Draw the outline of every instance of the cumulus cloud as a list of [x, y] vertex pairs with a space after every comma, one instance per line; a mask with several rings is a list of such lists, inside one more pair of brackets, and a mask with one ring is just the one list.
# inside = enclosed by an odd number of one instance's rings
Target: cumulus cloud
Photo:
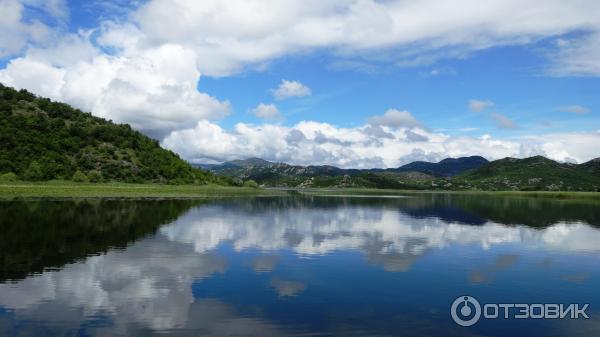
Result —
[[482, 100], [473, 99], [469, 100], [468, 105], [469, 109], [474, 112], [480, 112], [486, 109], [494, 106], [493, 102], [489, 100]]
[[567, 162], [575, 162], [582, 163], [600, 156], [595, 146], [590, 146], [590, 144], [597, 144], [600, 140], [600, 130], [593, 132], [571, 132], [554, 133], [543, 135], [522, 137], [524, 143], [536, 144], [548, 157]]
[[389, 109], [383, 115], [379, 116], [373, 116], [368, 119], [368, 122], [373, 125], [380, 126], [386, 126], [399, 128], [400, 127], [420, 127], [421, 125], [412, 114], [408, 111], [402, 111], [395, 109]]
[[154, 0], [141, 6], [131, 17], [143, 37], [141, 43], [145, 45], [176, 43], [190, 47], [197, 51], [199, 67], [202, 73], [218, 76], [222, 76], [237, 72], [249, 65], [256, 65], [289, 54], [317, 49], [329, 49], [340, 55], [367, 55], [374, 50], [381, 54], [387, 50], [396, 50], [396, 58], [389, 56], [399, 64], [410, 65], [427, 63], [441, 57], [463, 57], [470, 52], [500, 45], [521, 44], [582, 29], [598, 28], [600, 24], [596, 13], [600, 11], [600, 4], [592, 0], [574, 4], [556, 0], [546, 1], [542, 4], [534, 0], [520, 1], [515, 0], [493, 1], [481, 6], [477, 0], [463, 0], [450, 3], [431, 1], [415, 3], [396, 1], [352, 0], [314, 1], [288, 1], [234, 0], [225, 2], [214, 0], [199, 1], [185, 0], [176, 1]]
[[[119, 56], [113, 56], [102, 53], [92, 45], [87, 36], [70, 36], [55, 48], [41, 49], [31, 49], [25, 56], [11, 60], [5, 69], [0, 71], [0, 81], [7, 85], [31, 90], [35, 93], [72, 104], [97, 116], [107, 118], [119, 123], [128, 123], [145, 133], [160, 139], [173, 130], [194, 127], [199, 120], [222, 118], [230, 112], [230, 102], [223, 102], [197, 90], [197, 83], [200, 76], [195, 63], [195, 54], [179, 45], [163, 45], [158, 47]], [[79, 57], [74, 59], [70, 55], [72, 50], [79, 51]]]
[[13, 55], [22, 51], [28, 43], [44, 44], [52, 34], [51, 29], [46, 23], [42, 22], [38, 19], [27, 19], [24, 17], [26, 6], [42, 12], [55, 21], [64, 21], [68, 15], [68, 10], [65, 2], [61, 0], [45, 1], [41, 1], [31, 0], [27, 1], [21, 0], [0, 0], [0, 13], [2, 13], [2, 20], [0, 20], [0, 57], [4, 57], [9, 55]]
[[419, 128], [364, 125], [350, 128], [339, 127], [326, 123], [311, 121], [303, 121], [291, 126], [268, 124], [255, 125], [243, 123], [236, 124], [232, 130], [227, 130], [214, 123], [207, 121], [201, 121], [192, 129], [174, 131], [165, 138], [161, 145], [181, 154], [185, 158], [193, 162], [218, 162], [254, 156], [277, 162], [285, 162], [302, 165], [328, 164], [346, 168], [395, 167], [416, 160], [438, 161], [445, 158], [473, 155], [480, 155], [490, 159], [497, 159], [507, 157], [526, 157], [528, 152], [522, 150], [522, 144], [537, 144], [549, 158], [562, 161], [572, 158], [579, 162], [589, 160], [598, 156], [590, 145], [600, 141], [600, 132], [562, 133], [510, 139], [495, 138], [487, 134], [478, 137], [468, 136], [452, 136]]
[[564, 106], [557, 109], [562, 112], [567, 112], [577, 114], [585, 114], [590, 112], [590, 109], [584, 106], [578, 105], [572, 105], [568, 106]]
[[[600, 2], [590, 0], [572, 4], [557, 0], [543, 2], [516, 0], [492, 1], [481, 7], [477, 0], [462, 0], [450, 3], [429, 0], [420, 2], [357, 0], [308, 1], [214, 0], [150, 0], [114, 21], [103, 21], [97, 28], [72, 34], [56, 25], [51, 30], [47, 24], [24, 18], [24, 4], [40, 8], [58, 21], [69, 18], [64, 1], [0, 0], [3, 17], [0, 27], [0, 55], [22, 55], [10, 60], [0, 74], [0, 82], [72, 104], [95, 115], [125, 123], [163, 141], [168, 146], [194, 161], [205, 159], [224, 160], [254, 155], [300, 163], [327, 163], [347, 167], [397, 166], [410, 156], [423, 154], [426, 158], [482, 153], [490, 158], [517, 154], [521, 143], [491, 138], [457, 137], [426, 131], [410, 112], [390, 109], [384, 115], [370, 117], [369, 125], [353, 128], [341, 128], [325, 123], [305, 121], [291, 126], [237, 124], [233, 130], [225, 130], [212, 121], [230, 114], [230, 104], [197, 90], [202, 76], [225, 76], [238, 73], [250, 67], [263, 67], [277, 58], [314, 51], [326, 51], [338, 63], [370, 69], [369, 59], [403, 66], [428, 64], [444, 57], [464, 57], [475, 51], [501, 45], [524, 44], [577, 31], [585, 32], [559, 43], [549, 56], [555, 74], [598, 75], [597, 54]], [[274, 97], [300, 97], [310, 94], [310, 88], [297, 81], [283, 80]], [[492, 105], [491, 101], [478, 101], [473, 110], [484, 110]], [[514, 122], [500, 117], [496, 118], [501, 127], [515, 127]], [[550, 151], [548, 155], [561, 160], [567, 157]], [[426, 137], [429, 141], [415, 141], [415, 135]], [[568, 155], [578, 161], [583, 157]]]
[[251, 110], [252, 113], [256, 116], [262, 119], [277, 119], [282, 117], [281, 113], [280, 112], [277, 107], [273, 104], [268, 104], [260, 103], [258, 106]]
[[410, 130], [405, 130], [405, 135], [407, 140], [411, 142], [425, 142], [429, 140], [429, 138], [428, 137], [412, 131]]
[[311, 94], [311, 89], [305, 85], [298, 81], [290, 81], [283, 79], [278, 88], [273, 90], [273, 94], [276, 99], [281, 100], [293, 97], [303, 97], [307, 96]]
[[494, 112], [490, 114], [491, 118], [496, 122], [497, 127], [504, 129], [515, 129], [519, 127], [516, 123], [506, 116], [502, 114]]

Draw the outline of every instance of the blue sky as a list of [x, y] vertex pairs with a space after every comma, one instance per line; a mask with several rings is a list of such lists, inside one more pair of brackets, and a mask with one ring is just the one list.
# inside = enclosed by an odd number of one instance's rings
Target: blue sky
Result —
[[[483, 155], [490, 159], [544, 155], [557, 160], [581, 162], [600, 156], [594, 145], [600, 138], [600, 47], [600, 5], [593, 0], [566, 4], [561, 1], [491, 1], [485, 9], [472, 0], [454, 2], [426, 1], [411, 4], [404, 1], [336, 0], [325, 2], [238, 0], [219, 1], [153, 0], [139, 2], [117, 1], [72, 1], [0, 0], [7, 18], [0, 28], [0, 82], [72, 104], [96, 115], [134, 126], [192, 162], [216, 162], [254, 156], [300, 164], [331, 164], [346, 167], [393, 167], [415, 159], [436, 161], [450, 156]], [[293, 87], [284, 98], [275, 95], [285, 79]]]
[[[591, 111], [598, 110], [600, 98], [600, 79], [593, 77], [544, 77], [540, 55], [534, 50], [519, 46], [515, 47], [501, 47], [478, 53], [464, 60], [451, 60], [423, 67], [409, 68], [392, 68], [383, 66], [371, 73], [332, 69], [332, 59], [326, 55], [311, 55], [280, 60], [264, 71], [254, 71], [226, 78], [202, 78], [198, 88], [222, 99], [229, 99], [234, 103], [235, 113], [225, 119], [223, 125], [231, 126], [238, 121], [259, 122], [249, 111], [261, 102], [275, 102], [285, 116], [285, 123], [296, 123], [305, 119], [313, 119], [343, 126], [357, 126], [365, 123], [369, 116], [392, 107], [409, 110], [432, 129], [444, 129], [448, 132], [458, 132], [462, 128], [478, 128], [477, 133], [494, 132], [509, 135], [547, 132], [551, 130], [594, 130], [598, 128], [598, 117], [591, 113], [575, 115], [559, 111], [560, 107], [578, 104], [588, 107]], [[500, 130], [486, 114], [473, 113], [469, 110], [467, 102], [471, 99], [491, 100], [495, 103], [493, 110], [511, 117], [520, 127], [514, 130]], [[307, 97], [277, 103], [272, 97], [270, 90], [278, 85], [281, 79], [294, 79], [310, 87], [315, 94]], [[430, 75], [432, 71], [440, 71], [440, 75]]]

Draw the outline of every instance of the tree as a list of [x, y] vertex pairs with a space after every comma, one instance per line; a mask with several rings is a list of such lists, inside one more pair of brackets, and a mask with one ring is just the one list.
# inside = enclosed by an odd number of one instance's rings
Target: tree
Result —
[[72, 179], [72, 181], [77, 182], [87, 182], [88, 180], [88, 178], [82, 171], [78, 170], [73, 174]]
[[258, 188], [259, 186], [257, 182], [253, 180], [246, 180], [245, 182], [244, 180], [243, 186], [246, 187], [254, 188]]
[[18, 180], [18, 178], [16, 174], [12, 172], [10, 172], [0, 175], [0, 182], [14, 182]]
[[23, 177], [25, 180], [34, 181], [43, 180], [44, 176], [41, 165], [36, 161], [32, 161], [24, 172]]
[[87, 177], [90, 182], [95, 183], [101, 182], [103, 178], [102, 179], [102, 174], [101, 172], [96, 170], [93, 170], [89, 172]]

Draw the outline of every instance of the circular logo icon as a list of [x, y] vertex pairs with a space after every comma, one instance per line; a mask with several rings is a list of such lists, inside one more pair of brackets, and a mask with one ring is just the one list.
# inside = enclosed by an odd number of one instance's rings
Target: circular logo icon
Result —
[[451, 315], [455, 323], [459, 324], [458, 325], [466, 327], [471, 326], [477, 323], [481, 316], [481, 307], [479, 302], [475, 298], [468, 296], [463, 295], [455, 299], [451, 306]]

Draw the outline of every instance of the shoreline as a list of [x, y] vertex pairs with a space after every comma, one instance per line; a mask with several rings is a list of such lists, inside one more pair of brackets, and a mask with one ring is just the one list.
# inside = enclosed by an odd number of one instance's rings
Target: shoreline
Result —
[[377, 194], [384, 195], [408, 195], [431, 194], [464, 195], [502, 196], [511, 197], [549, 198], [564, 199], [581, 199], [596, 200], [600, 201], [600, 192], [582, 191], [510, 191], [512, 190], [500, 191], [468, 190], [410, 190], [378, 189], [355, 189], [351, 188], [347, 189], [324, 188], [320, 189], [312, 189], [296, 190], [300, 193], [306, 195], [322, 195], [326, 194], [335, 195], [359, 195], [357, 194], [373, 195]]
[[234, 187], [215, 185], [173, 185], [151, 184], [109, 183], [80, 183], [57, 181], [47, 182], [24, 182], [0, 183], [0, 199], [25, 198], [204, 198], [252, 196], [283, 196], [285, 192], [243, 187]]
[[17, 198], [21, 197], [32, 198], [112, 198], [200, 198], [221, 197], [286, 196], [297, 194], [311, 196], [342, 195], [355, 196], [361, 195], [370, 196], [388, 196], [430, 194], [467, 195], [476, 195], [543, 198], [600, 200], [600, 192], [546, 191], [463, 191], [441, 190], [405, 190], [383, 189], [349, 188], [309, 188], [305, 189], [283, 188], [259, 188], [237, 187], [214, 185], [172, 185], [150, 184], [110, 183], [77, 183], [65, 181], [49, 181], [47, 182], [22, 182], [0, 183], [0, 199]]

